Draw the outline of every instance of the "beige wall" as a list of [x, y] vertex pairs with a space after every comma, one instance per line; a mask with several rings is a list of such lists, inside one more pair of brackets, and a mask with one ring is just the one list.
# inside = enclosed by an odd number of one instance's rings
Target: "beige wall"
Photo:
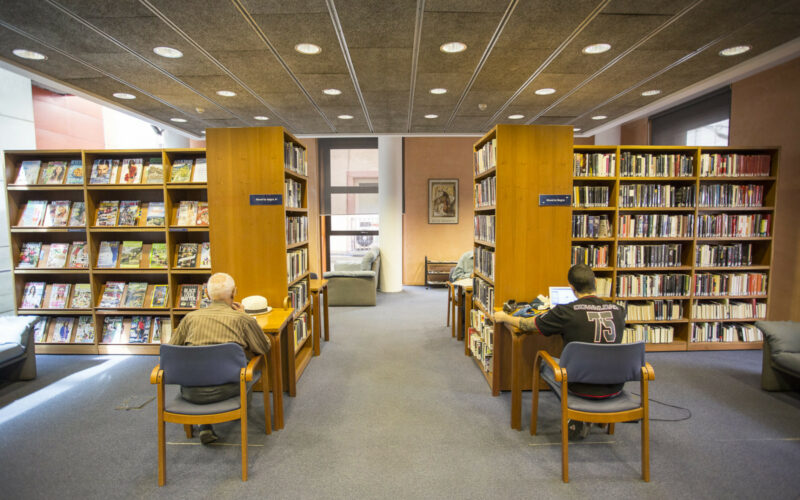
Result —
[[620, 143], [623, 145], [650, 145], [650, 125], [649, 118], [645, 117], [640, 119], [625, 123], [620, 128]]
[[780, 154], [778, 198], [774, 230], [774, 253], [769, 318], [775, 320], [789, 320], [800, 321], [800, 226], [797, 222], [797, 214], [800, 209], [800, 94], [797, 89], [800, 78], [800, 57], [789, 62], [740, 81], [732, 85], [730, 145], [743, 147], [762, 146], [781, 146]]
[[[424, 285], [424, 261], [426, 256], [434, 260], [456, 260], [463, 253], [472, 249], [473, 235], [472, 147], [478, 137], [435, 137], [431, 138], [412, 137], [404, 139], [404, 183], [405, 211], [403, 233], [403, 285]], [[457, 178], [459, 182], [459, 224], [428, 224], [427, 212], [428, 200], [428, 182], [429, 178]]]
[[307, 196], [309, 224], [309, 270], [321, 277], [322, 273], [321, 269], [320, 244], [321, 239], [320, 230], [319, 184], [319, 175], [317, 139], [301, 139], [300, 142], [306, 146], [308, 177], [308, 191]]

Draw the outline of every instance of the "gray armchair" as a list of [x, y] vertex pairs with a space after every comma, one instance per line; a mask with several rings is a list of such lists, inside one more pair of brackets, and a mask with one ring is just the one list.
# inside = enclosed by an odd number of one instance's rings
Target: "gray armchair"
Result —
[[37, 321], [37, 316], [1, 316], [0, 321], [0, 378], [7, 380], [30, 380], [36, 378], [36, 364], [33, 325]]
[[764, 332], [761, 385], [764, 390], [777, 391], [800, 390], [800, 322], [780, 321], [757, 321], [756, 326]]
[[380, 271], [380, 252], [378, 248], [373, 248], [365, 254], [359, 263], [341, 263], [334, 266], [334, 270], [324, 273], [323, 277], [328, 280], [328, 301], [330, 306], [376, 306], [377, 291]]

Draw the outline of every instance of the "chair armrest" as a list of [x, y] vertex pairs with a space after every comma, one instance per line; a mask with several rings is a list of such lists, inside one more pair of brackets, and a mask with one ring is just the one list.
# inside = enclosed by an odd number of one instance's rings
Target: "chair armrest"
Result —
[[158, 384], [163, 374], [163, 370], [160, 370], [160, 365], [156, 365], [151, 372], [150, 379], [150, 383], [152, 384]]
[[550, 366], [554, 373], [555, 380], [558, 382], [562, 382], [562, 369], [555, 361], [550, 354], [545, 351], [541, 350], [537, 352], [536, 359], [542, 359]]
[[645, 366], [642, 367], [642, 374], [643, 378], [645, 377], [650, 381], [654, 380], [654, 370], [650, 363], [645, 363]]
[[352, 270], [354, 271], [333, 271], [324, 273], [324, 279], [339, 278], [364, 278], [373, 279], [376, 277], [376, 273], [372, 271]]
[[288, 296], [286, 296], [283, 301], [283, 308], [287, 308], [289, 307], [289, 303], [290, 297]]
[[258, 370], [258, 366], [264, 359], [264, 355], [257, 355], [252, 358], [244, 369], [245, 373], [244, 374], [246, 381], [250, 381], [253, 379], [254, 371]]

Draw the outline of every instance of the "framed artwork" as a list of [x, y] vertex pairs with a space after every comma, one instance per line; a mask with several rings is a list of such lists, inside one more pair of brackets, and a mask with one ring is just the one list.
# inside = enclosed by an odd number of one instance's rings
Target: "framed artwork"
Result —
[[428, 224], [458, 224], [458, 179], [429, 179], [428, 184], [428, 202], [429, 206], [428, 211]]

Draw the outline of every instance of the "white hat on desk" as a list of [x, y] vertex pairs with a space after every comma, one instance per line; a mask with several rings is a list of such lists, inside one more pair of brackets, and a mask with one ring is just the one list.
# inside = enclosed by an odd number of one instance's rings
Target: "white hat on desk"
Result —
[[262, 296], [254, 295], [256, 296], [248, 296], [242, 300], [242, 305], [246, 313], [253, 315], [266, 313], [270, 311], [271, 307], [268, 306], [268, 302], [266, 298]]

